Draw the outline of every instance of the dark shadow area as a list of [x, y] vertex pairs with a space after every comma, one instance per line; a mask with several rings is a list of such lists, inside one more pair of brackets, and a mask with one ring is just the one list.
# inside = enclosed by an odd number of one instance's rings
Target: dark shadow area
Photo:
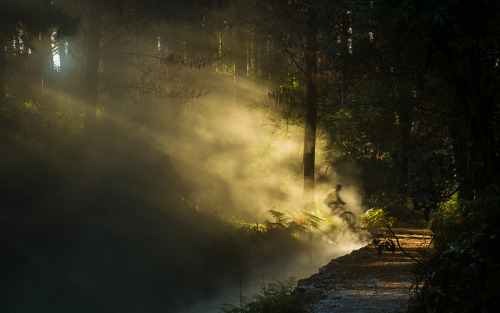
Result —
[[132, 133], [117, 131], [111, 122], [102, 123], [92, 132], [76, 134], [55, 126], [40, 115], [17, 110], [15, 103], [6, 103], [2, 109], [10, 109], [15, 115], [2, 114], [1, 132], [2, 152], [0, 156], [0, 187], [2, 194], [0, 201], [0, 311], [7, 312], [51, 311], [55, 312], [171, 312], [217, 293], [219, 284], [225, 281], [235, 281], [250, 272], [253, 266], [292, 255], [301, 246], [290, 235], [283, 232], [281, 236], [253, 234], [221, 220], [216, 215], [198, 211], [182, 200], [189, 189], [180, 177], [170, 157], [155, 147], [153, 142], [140, 132]]

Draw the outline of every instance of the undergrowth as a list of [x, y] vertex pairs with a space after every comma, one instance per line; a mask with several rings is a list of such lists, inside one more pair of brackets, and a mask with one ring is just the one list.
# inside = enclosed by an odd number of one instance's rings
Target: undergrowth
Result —
[[497, 312], [500, 304], [498, 293], [500, 286], [500, 251], [498, 247], [500, 243], [500, 198], [493, 199], [479, 199], [472, 202], [452, 203], [446, 203], [441, 212], [435, 215], [431, 223], [431, 228], [434, 232], [434, 248], [417, 266], [415, 272], [414, 293], [409, 304], [409, 313], [460, 312]]
[[369, 227], [396, 227], [406, 225], [415, 224], [415, 220], [420, 218], [412, 211], [412, 206], [407, 196], [401, 194], [397, 192], [385, 193], [373, 194], [370, 198], [366, 199], [366, 204], [372, 209], [370, 209], [360, 216], [360, 222], [362, 226]]
[[262, 284], [260, 293], [254, 295], [250, 298], [242, 298], [240, 305], [224, 304], [221, 308], [221, 312], [226, 313], [305, 313], [306, 311], [304, 305], [300, 299], [292, 295], [292, 292], [296, 284], [295, 278], [291, 277], [287, 281], [265, 284], [265, 282]]
[[367, 211], [360, 216], [360, 225], [367, 227], [375, 227], [382, 228], [387, 226], [392, 227], [397, 223], [397, 219], [394, 217], [389, 215], [390, 213], [382, 208], [372, 208]]

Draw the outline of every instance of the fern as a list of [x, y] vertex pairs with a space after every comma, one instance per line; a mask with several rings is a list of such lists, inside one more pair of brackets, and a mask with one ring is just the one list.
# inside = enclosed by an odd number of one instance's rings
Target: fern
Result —
[[263, 283], [259, 294], [254, 294], [251, 299], [244, 299], [240, 305], [224, 304], [222, 305], [221, 309], [223, 313], [301, 313], [305, 313], [306, 311], [302, 302], [297, 297], [293, 296], [292, 292], [296, 284], [295, 277], [291, 277], [284, 282], [271, 283], [267, 285]]
[[390, 216], [388, 212], [381, 208], [372, 208], [367, 211], [360, 216], [360, 222], [363, 226], [374, 227], [393, 227], [397, 222], [397, 218]]
[[325, 220], [317, 216], [306, 212], [302, 212], [304, 215], [306, 219], [307, 223], [310, 228], [317, 229], [319, 228], [319, 224]]
[[275, 220], [275, 223], [285, 224], [289, 222], [290, 218], [286, 216], [286, 214], [282, 212], [271, 209], [267, 211], [272, 215]]

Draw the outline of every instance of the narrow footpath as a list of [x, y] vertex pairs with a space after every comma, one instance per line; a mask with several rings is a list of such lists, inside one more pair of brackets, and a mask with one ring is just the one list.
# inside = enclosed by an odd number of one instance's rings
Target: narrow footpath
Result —
[[[308, 278], [300, 280], [294, 293], [306, 301], [310, 312], [314, 313], [347, 312], [366, 313], [371, 312], [396, 313], [405, 312], [410, 294], [411, 282], [411, 272], [415, 261], [403, 253], [399, 248], [396, 239], [388, 229], [367, 229], [373, 237], [372, 243], [347, 255], [335, 259], [326, 265], [319, 269], [318, 273]], [[416, 258], [420, 257], [422, 250], [428, 249], [431, 242], [429, 230], [421, 229], [397, 228], [392, 230], [397, 237], [402, 248], [410, 255]], [[383, 246], [384, 250], [380, 251]]]

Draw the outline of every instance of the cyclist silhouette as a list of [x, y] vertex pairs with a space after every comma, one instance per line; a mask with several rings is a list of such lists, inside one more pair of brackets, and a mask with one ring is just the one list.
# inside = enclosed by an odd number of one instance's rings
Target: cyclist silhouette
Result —
[[334, 188], [329, 191], [325, 197], [324, 202], [331, 210], [332, 214], [338, 216], [344, 220], [349, 226], [353, 226], [356, 222], [356, 218], [353, 213], [347, 210], [342, 206], [346, 204], [341, 198], [340, 195], [340, 191], [342, 188], [342, 184], [336, 184]]
[[325, 204], [332, 209], [345, 205], [345, 202], [341, 199], [340, 194], [340, 190], [342, 189], [342, 185], [340, 184], [336, 184], [335, 187], [328, 192], [324, 200]]

